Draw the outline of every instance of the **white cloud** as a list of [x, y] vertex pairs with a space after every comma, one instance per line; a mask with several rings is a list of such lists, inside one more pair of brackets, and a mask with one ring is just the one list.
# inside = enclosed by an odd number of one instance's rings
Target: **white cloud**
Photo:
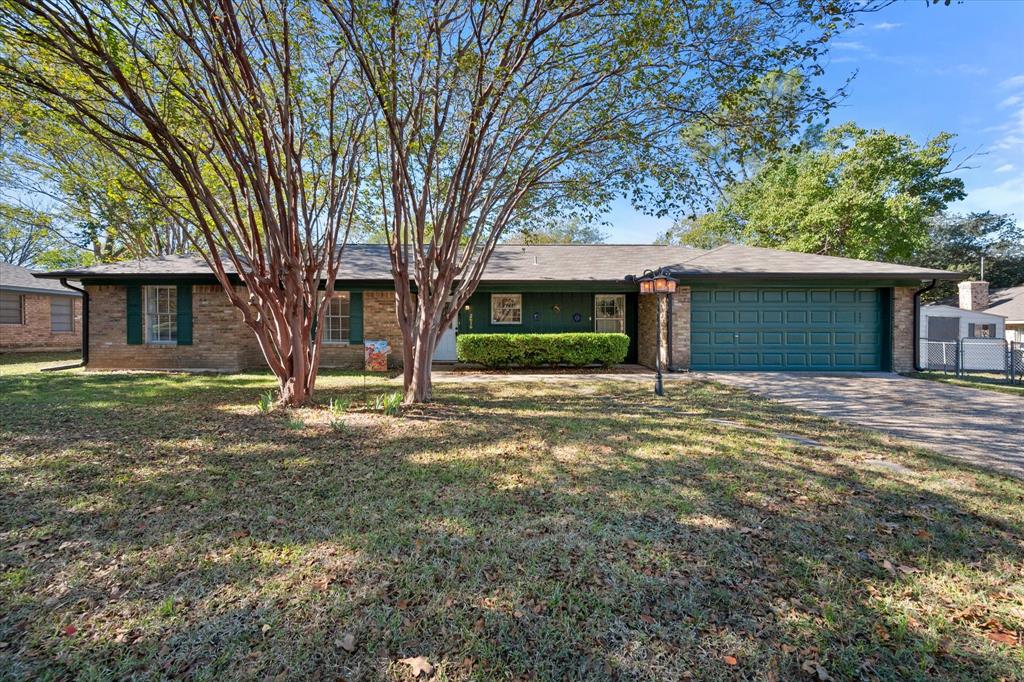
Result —
[[864, 44], [856, 41], [835, 41], [830, 44], [835, 48], [851, 50], [862, 51], [867, 49]]
[[1008, 213], [1015, 214], [1018, 219], [1024, 219], [1024, 174], [1020, 174], [1000, 183], [969, 190], [968, 197], [958, 206], [950, 207], [958, 211], [991, 211], [997, 213]]
[[1014, 164], [1007, 163], [998, 167], [993, 171], [996, 173], [1005, 173], [1010, 172], [1014, 170]]
[[1005, 89], [1013, 89], [1024, 86], [1024, 74], [1020, 74], [1004, 80], [999, 84], [999, 87]]
[[1024, 101], [1024, 97], [1015, 95], [1003, 99], [998, 105], [999, 108], [1004, 108], [1013, 106], [1023, 101]]
[[903, 25], [900, 23], [882, 22], [877, 24], [872, 27], [877, 30], [890, 31]]

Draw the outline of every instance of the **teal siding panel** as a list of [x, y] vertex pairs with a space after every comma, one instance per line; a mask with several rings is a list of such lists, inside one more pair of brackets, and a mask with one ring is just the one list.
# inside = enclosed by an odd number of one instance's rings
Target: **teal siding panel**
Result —
[[130, 345], [139, 345], [143, 343], [142, 297], [141, 286], [136, 284], [130, 284], [125, 287], [126, 291], [126, 343]]
[[192, 289], [191, 285], [176, 285], [176, 320], [177, 324], [176, 337], [177, 345], [192, 345], [193, 329], [192, 296]]
[[349, 342], [353, 344], [363, 343], [364, 328], [363, 321], [363, 296], [362, 292], [352, 291], [350, 295], [349, 303], [350, 323]]
[[887, 290], [871, 288], [743, 287], [694, 287], [692, 294], [691, 327], [691, 361], [693, 370], [770, 370], [815, 371], [837, 370], [864, 371], [887, 369], [890, 362], [887, 350], [890, 332], [886, 318], [888, 307]]
[[[491, 324], [491, 293], [479, 291], [473, 294], [468, 302], [459, 313], [458, 333], [565, 333], [594, 331], [594, 293], [623, 293], [611, 290], [606, 292], [522, 292], [522, 323], [513, 325], [503, 324]], [[630, 339], [630, 346], [626, 362], [635, 362], [637, 351], [636, 347], [637, 331], [637, 293], [624, 293], [626, 303], [625, 330]], [[514, 290], [506, 293], [521, 293]]]

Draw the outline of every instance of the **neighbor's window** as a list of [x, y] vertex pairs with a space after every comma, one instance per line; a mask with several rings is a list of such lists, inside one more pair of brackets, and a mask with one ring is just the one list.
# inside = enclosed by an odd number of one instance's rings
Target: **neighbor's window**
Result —
[[51, 332], [59, 333], [62, 332], [72, 332], [74, 325], [73, 321], [74, 299], [70, 297], [56, 297], [51, 297], [50, 305], [51, 311]]
[[159, 344], [164, 343], [175, 343], [177, 339], [177, 297], [176, 286], [150, 286], [145, 288], [146, 332], [147, 343]]
[[348, 343], [350, 334], [350, 296], [348, 292], [336, 292], [328, 303], [324, 316], [323, 341], [327, 343]]
[[595, 331], [601, 333], [625, 333], [625, 295], [595, 295]]
[[23, 305], [22, 296], [18, 294], [9, 292], [0, 292], [0, 324], [23, 324]]
[[996, 325], [992, 324], [979, 324], [971, 323], [969, 326], [969, 337], [974, 338], [994, 338]]
[[505, 324], [522, 324], [522, 298], [521, 294], [491, 294], [491, 322], [496, 325]]

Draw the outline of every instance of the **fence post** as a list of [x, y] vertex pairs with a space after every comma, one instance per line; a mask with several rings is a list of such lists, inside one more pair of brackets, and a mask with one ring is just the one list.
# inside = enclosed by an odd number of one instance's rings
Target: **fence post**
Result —
[[963, 354], [962, 340], [958, 339], [956, 342], [955, 363], [955, 376], [959, 378], [962, 373], [962, 352]]

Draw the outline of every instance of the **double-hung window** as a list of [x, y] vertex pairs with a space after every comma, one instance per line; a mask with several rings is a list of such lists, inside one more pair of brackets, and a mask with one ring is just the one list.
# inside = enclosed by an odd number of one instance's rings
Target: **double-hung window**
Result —
[[522, 323], [522, 294], [491, 294], [491, 323], [495, 325], [518, 325]]
[[50, 301], [51, 323], [51, 332], [57, 333], [70, 332], [74, 330], [73, 314], [74, 308], [74, 298], [63, 296], [53, 296]]
[[23, 324], [23, 297], [19, 294], [11, 292], [0, 292], [0, 324], [5, 324], [18, 325]]
[[146, 342], [152, 344], [173, 344], [177, 342], [177, 292], [175, 286], [146, 286], [145, 290], [145, 320]]
[[348, 343], [350, 338], [350, 294], [346, 292], [335, 292], [327, 304], [324, 316], [323, 341], [327, 343]]
[[625, 296], [620, 294], [612, 295], [599, 295], [595, 295], [595, 331], [601, 333], [625, 333]]

